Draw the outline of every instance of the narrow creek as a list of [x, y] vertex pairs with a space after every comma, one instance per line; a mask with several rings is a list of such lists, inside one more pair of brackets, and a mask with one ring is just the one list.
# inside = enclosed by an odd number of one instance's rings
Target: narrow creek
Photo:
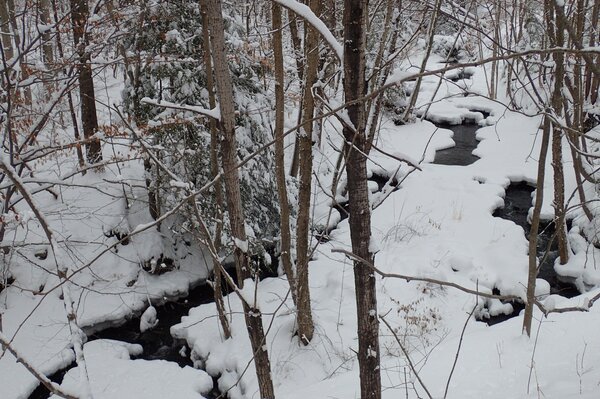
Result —
[[[187, 366], [194, 367], [193, 362], [190, 358], [190, 349], [184, 341], [174, 339], [170, 333], [170, 327], [180, 322], [182, 317], [187, 315], [190, 309], [213, 301], [213, 290], [209, 284], [202, 284], [190, 290], [187, 297], [156, 306], [159, 322], [155, 328], [143, 333], [139, 331], [140, 318], [136, 317], [126, 321], [121, 325], [89, 334], [88, 340], [109, 339], [139, 344], [143, 347], [144, 353], [135, 359], [155, 360], [160, 359], [174, 362], [182, 367]], [[454, 147], [436, 152], [434, 164], [451, 165], [464, 166], [472, 164], [479, 158], [471, 153], [478, 145], [475, 133], [479, 127], [471, 120], [460, 125], [434, 124], [438, 127], [452, 130], [454, 134], [453, 138], [456, 143]], [[533, 187], [523, 182], [514, 182], [506, 189], [505, 206], [494, 211], [494, 216], [510, 220], [522, 227], [528, 238], [530, 226], [527, 220], [527, 214], [531, 204]], [[570, 297], [580, 294], [573, 286], [560, 280], [554, 271], [553, 266], [556, 255], [556, 249], [552, 247], [541, 267], [539, 277], [549, 281], [551, 293]], [[541, 232], [538, 247], [538, 258], [542, 258], [553, 235], [553, 228], [549, 223]], [[368, 179], [377, 185], [375, 192], [380, 192], [389, 183], [393, 190], [397, 189], [397, 181], [389, 181], [388, 177], [378, 174], [374, 174]], [[510, 315], [498, 315], [482, 321], [492, 325], [517, 315], [523, 304], [513, 303], [514, 312]], [[272, 255], [273, 263], [270, 267], [261, 269], [261, 278], [277, 275], [278, 258]], [[29, 396], [29, 399], [47, 399], [50, 395], [49, 391], [41, 385]], [[348, 201], [332, 206], [340, 212], [340, 222], [348, 217]], [[61, 370], [50, 376], [51, 380], [60, 384], [66, 372], [76, 364], [72, 364], [68, 368]], [[324, 242], [328, 241], [330, 232], [335, 229], [337, 225], [317, 234], [319, 241]], [[218, 398], [221, 393], [217, 390], [215, 377], [215, 388], [206, 398]], [[489, 114], [482, 112], [485, 119]]]
[[[170, 332], [171, 326], [180, 323], [183, 316], [187, 316], [191, 309], [200, 305], [214, 302], [214, 292], [211, 285], [207, 283], [203, 283], [190, 290], [187, 296], [156, 306], [158, 323], [155, 327], [142, 333], [140, 331], [140, 317], [137, 316], [125, 321], [123, 324], [93, 332], [88, 334], [88, 342], [99, 339], [107, 339], [142, 345], [143, 353], [139, 356], [132, 357], [132, 359], [155, 360], [163, 360], [177, 363], [181, 367], [194, 367], [194, 363], [190, 356], [191, 351], [186, 342], [182, 340], [173, 338]], [[259, 279], [277, 276], [278, 259], [270, 249], [269, 252], [272, 261], [271, 265], [267, 266], [259, 262]], [[50, 393], [41, 383], [28, 398], [31, 399], [46, 399], [50, 397]], [[48, 377], [54, 382], [60, 384], [68, 370], [77, 366], [73, 363]], [[213, 376], [213, 389], [209, 394], [205, 394], [206, 399], [224, 398], [217, 386], [218, 376]], [[231, 263], [224, 263], [225, 268], [235, 277], [235, 266]], [[226, 285], [223, 289], [224, 296], [228, 293]]]
[[[550, 286], [550, 293], [570, 298], [580, 294], [574, 285], [561, 279], [554, 270], [554, 262], [557, 257], [557, 246], [553, 239], [554, 231], [553, 223], [547, 221], [540, 227], [537, 246], [537, 253], [538, 259], [543, 260], [539, 267], [538, 277], [547, 281]], [[450, 125], [442, 123], [433, 123], [438, 127], [452, 130], [454, 132], [453, 139], [457, 145], [450, 148], [436, 152], [434, 163], [442, 165], [451, 165], [464, 166], [472, 164], [479, 158], [471, 153], [477, 146], [476, 132], [480, 127], [472, 121], [467, 121], [460, 125]], [[532, 205], [532, 197], [535, 187], [524, 182], [512, 182], [505, 191], [504, 206], [495, 210], [493, 216], [512, 221], [523, 228], [526, 237], [529, 238], [531, 226], [527, 219], [528, 213]], [[525, 306], [521, 303], [512, 303], [513, 312], [507, 315], [503, 314], [489, 317], [483, 320], [490, 325], [499, 323], [517, 315]], [[490, 114], [484, 113], [484, 119]], [[476, 112], [482, 111], [472, 110]]]
[[[158, 306], [156, 306], [158, 323], [154, 328], [144, 332], [140, 333], [140, 317], [135, 317], [126, 321], [122, 325], [108, 328], [88, 335], [88, 342], [99, 339], [107, 339], [142, 345], [144, 351], [140, 356], [132, 357], [132, 359], [156, 360], [164, 360], [177, 363], [181, 367], [189, 366], [195, 367], [190, 357], [190, 350], [185, 341], [174, 339], [170, 333], [170, 327], [181, 322], [181, 317], [186, 316], [191, 308], [208, 303], [213, 302], [213, 290], [209, 284], [201, 284], [190, 291], [187, 297]], [[29, 399], [46, 399], [50, 397], [50, 393], [41, 383], [29, 397]], [[55, 383], [61, 383], [67, 371], [77, 365], [73, 363], [67, 368], [59, 371], [48, 377]], [[206, 398], [211, 399], [217, 398], [220, 393], [215, 387]], [[216, 380], [214, 386], [217, 387]]]

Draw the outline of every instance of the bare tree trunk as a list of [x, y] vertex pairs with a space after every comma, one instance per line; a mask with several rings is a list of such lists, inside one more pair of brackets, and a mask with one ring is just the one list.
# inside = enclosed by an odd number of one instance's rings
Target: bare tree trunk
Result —
[[7, 5], [6, 1], [0, 1], [0, 34], [2, 37], [2, 44], [4, 52], [4, 56], [7, 61], [13, 58], [14, 54], [13, 43], [12, 44], [9, 16]]
[[[442, 2], [442, 0], [436, 0], [428, 31], [428, 42], [425, 50], [425, 54], [422, 61], [420, 69], [420, 73], [423, 73], [425, 71], [427, 62], [431, 53], [437, 19]], [[419, 76], [416, 82], [413, 93], [412, 93], [407, 107], [404, 114], [403, 119], [407, 120], [415, 105], [418, 97], [422, 80], [422, 77]]]
[[[231, 235], [235, 242], [234, 255], [238, 280], [243, 289], [244, 280], [252, 277], [247, 250], [247, 239], [245, 228], [239, 178], [237, 167], [237, 143], [235, 135], [235, 111], [233, 97], [233, 87], [226, 55], [224, 32], [225, 31], [220, 0], [207, 0], [207, 18], [210, 31], [210, 41], [214, 65], [214, 75], [221, 116], [220, 125], [222, 133], [221, 147], [222, 155], [222, 165], [229, 218], [231, 229]], [[270, 368], [270, 364], [262, 321], [262, 315], [259, 308], [249, 303], [243, 303], [246, 324], [254, 355], [255, 366], [261, 398], [268, 399], [275, 398]]]
[[98, 124], [95, 100], [94, 86], [91, 66], [90, 61], [90, 55], [86, 48], [89, 42], [86, 30], [87, 21], [89, 14], [87, 0], [70, 0], [72, 22], [74, 42], [78, 53], [79, 59], [78, 71], [79, 75], [79, 87], [81, 107], [81, 115], [84, 138], [86, 139], [87, 157], [87, 161], [92, 164], [102, 161], [102, 150], [100, 140], [94, 136], [98, 130]]
[[[300, 341], [306, 345], [312, 338], [314, 329], [310, 304], [310, 293], [308, 285], [308, 272], [310, 233], [310, 202], [312, 190], [313, 132], [314, 123], [312, 119], [315, 111], [315, 103], [312, 89], [317, 80], [317, 76], [319, 60], [319, 33], [310, 24], [305, 24], [307, 30], [306, 35], [305, 50], [307, 65], [303, 105], [303, 124], [299, 131], [297, 142], [299, 146], [299, 206], [296, 235], [297, 275], [297, 308], [298, 334]], [[319, 16], [320, 0], [310, 0], [309, 5], [314, 14]]]
[[[79, 167], [83, 169], [85, 163], [84, 159], [81, 145], [80, 141], [81, 137], [80, 136], [75, 108], [73, 102], [71, 89], [67, 93], [68, 105], [74, 132], [74, 136], [77, 143], [76, 146], [76, 151], [78, 158]], [[61, 38], [60, 29], [57, 29], [56, 38], [56, 46], [59, 58], [64, 58], [64, 53]], [[56, 0], [52, 0], [52, 8], [54, 20], [54, 24], [58, 24], [60, 20], [58, 14], [58, 10]], [[82, 176], [86, 174], [86, 170], [82, 170]], [[66, 69], [62, 69], [65, 74], [67, 73]]]
[[[25, 80], [29, 77], [31, 69], [27, 64], [21, 45], [21, 40], [19, 32], [19, 27], [17, 23], [17, 15], [14, 0], [4, 0], [6, 4], [6, 10], [10, 29], [7, 25], [7, 31], [9, 31], [14, 41], [13, 54], [19, 57], [20, 71], [22, 80]], [[24, 103], [30, 105], [32, 102], [31, 90], [28, 85], [20, 90]]]
[[554, 199], [553, 206], [555, 214], [554, 221], [559, 251], [559, 258], [560, 264], [565, 264], [568, 260], [568, 245], [566, 236], [565, 225], [564, 187], [564, 172], [562, 162], [562, 131], [557, 124], [553, 124], [552, 129], [552, 163], [554, 174]]
[[[498, 56], [498, 49], [500, 42], [501, 35], [500, 28], [500, 4], [496, 3], [495, 6], [494, 30], [494, 39], [492, 45], [492, 56], [494, 57]], [[496, 100], [497, 94], [498, 67], [499, 61], [492, 61], [491, 68], [490, 97]]]
[[550, 138], [551, 121], [546, 116], [544, 120], [543, 131], [537, 175], [537, 185], [535, 201], [529, 238], [529, 243], [528, 256], [529, 264], [527, 290], [527, 297], [523, 325], [523, 331], [529, 336], [531, 336], [531, 330], [535, 297], [535, 292], [537, 273], [537, 246], [541, 209], [543, 203], [544, 185], [546, 161]]
[[[206, 0], [201, 0], [201, 6], [202, 24], [204, 47], [204, 60], [206, 69], [207, 81], [207, 89], [209, 96], [209, 105], [212, 110], [216, 105], [210, 49], [210, 37], [206, 7]], [[215, 303], [225, 340], [231, 337], [231, 329], [226, 315], [222, 292], [222, 278], [221, 267], [217, 263], [219, 259], [213, 259], [214, 289], [214, 293]], [[223, 200], [222, 185], [220, 181], [215, 184], [215, 199], [216, 207], [214, 217], [216, 221], [216, 225], [214, 237], [214, 243], [215, 251], [219, 251], [222, 245], [221, 238], [223, 227]], [[219, 174], [218, 156], [218, 144], [219, 138], [218, 129], [216, 122], [213, 118], [209, 118], [209, 126], [211, 137], [211, 147], [210, 151], [211, 163], [211, 174], [213, 179]]]
[[[365, 126], [367, 117], [364, 103], [356, 103], [347, 108], [348, 115], [353, 126], [345, 125], [343, 129], [349, 200], [349, 221], [353, 254], [369, 262], [374, 262], [374, 256], [370, 249], [371, 231], [371, 212], [367, 179], [366, 158], [364, 154], [366, 143]], [[381, 399], [380, 352], [379, 347], [376, 287], [375, 275], [367, 264], [354, 260], [354, 268], [359, 342], [358, 355], [361, 389], [361, 399]], [[368, 0], [345, 0], [344, 19], [344, 85], [345, 103], [351, 102], [365, 95], [367, 90], [365, 78], [366, 60], [366, 28], [368, 16]]]
[[[46, 31], [42, 33], [42, 50], [45, 64], [48, 69], [52, 68], [54, 61], [54, 57], [50, 31]], [[41, 20], [44, 24], [49, 25], [51, 22], [50, 11], [50, 7], [49, 0], [40, 0], [39, 4]]]
[[[291, 36], [292, 45], [294, 50], [297, 74], [302, 91], [306, 90], [306, 86], [303, 82], [304, 74], [304, 57], [302, 49], [302, 42], [299, 34], [297, 22], [298, 22], [296, 14], [292, 11], [288, 9], [288, 18]], [[300, 150], [299, 139], [296, 138], [294, 149], [293, 157], [290, 170], [290, 175], [295, 177], [298, 176], [299, 168], [299, 154]], [[300, 105], [298, 115], [298, 125], [302, 119], [302, 105]]]
[[273, 1], [272, 6], [272, 21], [273, 41], [275, 84], [275, 129], [274, 133], [275, 137], [275, 142], [274, 146], [277, 187], [280, 209], [281, 260], [283, 268], [287, 276], [294, 305], [297, 307], [296, 278], [292, 262], [291, 254], [290, 209], [288, 197], [284, 159], [284, 109], [285, 105], [284, 100], [284, 72], [282, 38], [282, 25], [281, 6]]
[[[372, 86], [371, 90], [381, 87], [385, 82], [394, 64], [385, 58], [387, 39], [391, 31], [391, 37], [387, 54], [389, 58], [396, 50], [396, 45], [398, 34], [401, 15], [401, 0], [387, 0], [386, 18], [381, 42], [370, 79]], [[366, 107], [366, 114], [368, 117], [368, 121], [366, 129], [367, 138], [367, 142], [365, 150], [366, 154], [369, 154], [375, 138], [383, 104], [384, 96], [381, 94], [372, 99], [368, 99]], [[395, 18], [391, 24], [391, 18], [395, 13]], [[373, 109], [373, 101], [375, 105]]]
[[21, 42], [17, 23], [15, 5], [14, 0], [5, 0], [8, 13], [9, 22], [12, 28], [12, 34], [14, 39], [15, 45], [15, 53], [20, 55], [21, 51]]
[[[600, 86], [600, 77], [593, 74], [592, 68], [586, 65], [585, 92], [585, 97], [591, 104], [595, 104], [598, 98], [598, 94]], [[590, 35], [589, 47], [593, 47], [600, 42], [600, 29], [596, 28], [596, 33], [595, 35], [593, 29]], [[592, 12], [591, 21], [598, 21], [600, 14], [600, 0], [595, 0]], [[596, 61], [600, 66], [600, 55], [596, 55]]]
[[[559, 259], [561, 264], [567, 263], [568, 259], [568, 245], [566, 236], [565, 225], [564, 186], [564, 174], [562, 162], [562, 130], [557, 123], [552, 123], [552, 163], [554, 174], [554, 200], [553, 205], [555, 213], [554, 220], [559, 250]], [[554, 89], [552, 97], [552, 106], [556, 115], [562, 115], [563, 100], [564, 66], [564, 54], [557, 51], [554, 55], [555, 70], [554, 77]], [[564, 46], [564, 29], [561, 18], [556, 19], [556, 34], [551, 36], [551, 43], [556, 46]], [[554, 8], [559, 6], [553, 1], [548, 1], [549, 6]], [[554, 36], [554, 43], [552, 43], [552, 36]]]

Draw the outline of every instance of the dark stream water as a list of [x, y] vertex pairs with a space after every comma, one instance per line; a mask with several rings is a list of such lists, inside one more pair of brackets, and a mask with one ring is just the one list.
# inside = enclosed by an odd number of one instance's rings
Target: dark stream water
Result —
[[[191, 309], [200, 305], [214, 302], [214, 292], [210, 284], [204, 283], [190, 290], [186, 297], [156, 306], [158, 323], [154, 328], [143, 333], [140, 332], [140, 316], [127, 320], [121, 325], [104, 329], [88, 335], [88, 342], [98, 339], [108, 339], [142, 345], [143, 353], [139, 356], [132, 357], [132, 359], [157, 360], [164, 360], [177, 363], [181, 367], [189, 366], [194, 367], [193, 361], [190, 357], [190, 349], [185, 341], [173, 338], [170, 332], [171, 326], [180, 323], [183, 316], [187, 316]], [[271, 265], [267, 265], [255, 259], [258, 263], [260, 279], [277, 276], [278, 258], [274, 255], [273, 250], [269, 249], [269, 253], [272, 261]], [[49, 399], [50, 393], [41, 383], [29, 397], [29, 399]], [[52, 381], [60, 384], [68, 370], [77, 365], [73, 363], [67, 368], [59, 371], [49, 377]], [[204, 397], [211, 399], [223, 397], [217, 388], [217, 378], [213, 377], [214, 389]], [[224, 265], [231, 275], [235, 277], [235, 268], [233, 264], [225, 263]], [[224, 285], [223, 290], [224, 295], [228, 294], [228, 289]]]
[[[543, 222], [539, 230], [537, 246], [537, 251], [538, 257], [542, 262], [539, 267], [538, 277], [547, 281], [550, 285], [550, 290], [551, 294], [555, 294], [570, 298], [580, 294], [580, 293], [573, 285], [566, 281], [561, 279], [556, 273], [553, 266], [558, 255], [558, 251], [556, 239], [554, 239], [555, 229], [553, 222]], [[529, 238], [531, 225], [527, 222], [527, 217], [529, 209], [532, 205], [532, 194], [535, 188], [525, 182], [517, 182], [510, 185], [506, 191], [505, 206], [496, 210], [493, 215], [499, 217], [513, 221], [524, 229], [526, 237]]]
[[[538, 277], [547, 281], [550, 286], [550, 293], [570, 298], [580, 294], [575, 286], [566, 281], [561, 280], [554, 270], [554, 262], [557, 257], [557, 245], [554, 239], [555, 230], [552, 222], [542, 223], [539, 233], [537, 247], [537, 257], [542, 261], [539, 267]], [[435, 124], [439, 127], [452, 130], [454, 134], [453, 138], [456, 143], [455, 147], [436, 152], [434, 164], [466, 166], [472, 164], [479, 158], [471, 153], [479, 144], [475, 137], [478, 126], [468, 121], [460, 125]], [[512, 182], [505, 192], [504, 207], [496, 209], [493, 215], [513, 222], [522, 227], [528, 239], [531, 226], [527, 220], [528, 212], [532, 205], [532, 193], [536, 188], [524, 182]], [[492, 325], [503, 321], [515, 316], [524, 308], [524, 304], [512, 302], [514, 311], [510, 314], [493, 316], [484, 320], [488, 324]], [[484, 117], [490, 116], [484, 112]], [[495, 294], [501, 294], [496, 289]]]
[[473, 123], [465, 123], [460, 125], [436, 124], [437, 127], [451, 130], [454, 133], [452, 137], [456, 144], [455, 146], [447, 149], [436, 151], [434, 163], [444, 165], [453, 165], [464, 166], [472, 164], [480, 158], [472, 154], [472, 151], [477, 147], [478, 143], [475, 132], [481, 127]]
[[[170, 333], [170, 326], [180, 323], [181, 317], [186, 316], [191, 308], [214, 301], [211, 285], [203, 284], [191, 290], [186, 298], [156, 306], [159, 324], [153, 329], [140, 334], [139, 329], [140, 318], [136, 317], [126, 321], [122, 325], [105, 329], [90, 335], [88, 340], [103, 339], [112, 339], [141, 345], [144, 350], [143, 354], [134, 358], [150, 360], [160, 359], [174, 362], [181, 366], [193, 366], [189, 349], [184, 341], [174, 339]], [[464, 166], [474, 163], [478, 158], [472, 154], [478, 143], [475, 137], [475, 133], [479, 126], [469, 121], [461, 125], [436, 124], [438, 127], [453, 130], [456, 146], [436, 153], [434, 164]], [[534, 188], [522, 182], [511, 184], [506, 191], [505, 206], [496, 210], [493, 215], [510, 220], [521, 226], [529, 236], [529, 226], [526, 215], [531, 205], [531, 194]], [[547, 280], [551, 287], [551, 292], [569, 297], [580, 294], [574, 287], [559, 280], [552, 266], [556, 257], [556, 249], [552, 247], [541, 267], [539, 277]], [[542, 257], [551, 240], [553, 233], [552, 225], [548, 225], [542, 231], [538, 246], [538, 257]], [[277, 276], [278, 258], [271, 254], [273, 262], [269, 267], [261, 267], [260, 278]], [[514, 312], [510, 315], [498, 315], [485, 320], [488, 324], [494, 324], [516, 315], [523, 308], [522, 304], [513, 303]], [[373, 174], [369, 180], [377, 183], [378, 191], [382, 191], [390, 178], [379, 174]], [[47, 389], [41, 385], [29, 396], [29, 399], [47, 399], [50, 395]], [[341, 214], [341, 220], [348, 218], [348, 201], [333, 205]], [[51, 381], [60, 383], [68, 369], [76, 365], [75, 364], [50, 376]], [[329, 234], [336, 226], [317, 233], [318, 240], [325, 242], [329, 240]], [[217, 398], [220, 394], [216, 387], [207, 398]], [[393, 190], [397, 189], [398, 181], [391, 180], [390, 185]], [[489, 113], [482, 112], [486, 118]]]
[[[349, 201], [338, 201], [330, 206], [339, 212], [340, 216], [339, 222], [335, 225], [315, 232], [315, 237], [320, 243], [324, 243], [330, 240], [329, 234], [336, 229], [338, 224], [349, 217]], [[371, 177], [367, 178], [369, 182], [375, 182], [377, 185], [377, 190], [375, 190], [373, 194], [379, 193], [384, 190], [385, 186], [389, 184], [391, 191], [395, 191], [399, 189], [398, 185], [398, 181], [395, 177], [391, 178], [377, 173], [372, 173]]]
[[[143, 348], [143, 353], [139, 356], [132, 357], [132, 359], [159, 360], [164, 360], [177, 363], [181, 367], [188, 366], [193, 367], [193, 362], [190, 358], [190, 350], [185, 341], [172, 338], [170, 331], [170, 327], [181, 322], [181, 317], [186, 316], [191, 308], [214, 301], [213, 290], [209, 284], [203, 284], [191, 290], [186, 298], [156, 306], [158, 323], [154, 328], [143, 333], [140, 332], [140, 317], [135, 317], [126, 321], [121, 325], [105, 329], [88, 335], [88, 342], [98, 339], [109, 339], [136, 344], [140, 344]], [[51, 394], [41, 383], [29, 397], [29, 399], [47, 399]], [[66, 372], [77, 365], [74, 363], [67, 368], [59, 371], [49, 377], [54, 382], [61, 383]], [[217, 398], [219, 394], [218, 390], [214, 389], [207, 398]]]

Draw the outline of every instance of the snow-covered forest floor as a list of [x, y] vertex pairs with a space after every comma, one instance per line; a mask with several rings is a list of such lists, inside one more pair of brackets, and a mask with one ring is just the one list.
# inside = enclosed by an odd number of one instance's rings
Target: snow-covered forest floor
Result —
[[[0, 356], [0, 399], [59, 398], [43, 390], [32, 369], [52, 378], [59, 393], [80, 397], [88, 379], [93, 399], [145, 399], [260, 398], [259, 388], [241, 297], [262, 314], [276, 398], [360, 398], [356, 298], [349, 220], [347, 216], [346, 172], [336, 176], [337, 161], [344, 142], [342, 122], [349, 123], [346, 109], [324, 119], [319, 142], [313, 146], [313, 165], [309, 280], [314, 336], [306, 346], [298, 339], [296, 310], [283, 267], [261, 280], [246, 279], [243, 290], [223, 298], [233, 337], [226, 339], [211, 295], [212, 254], [198, 244], [186, 217], [167, 206], [186, 203], [192, 184], [175, 176], [189, 172], [174, 160], [172, 177], [162, 172], [163, 218], [158, 228], [150, 211], [150, 173], [143, 160], [150, 150], [137, 146], [136, 129], [151, 131], [159, 119], [198, 123], [190, 115], [160, 108], [144, 128], [124, 119], [126, 90], [121, 65], [95, 70], [96, 100], [105, 166], [82, 175], [76, 153], [66, 105], [61, 103], [43, 131], [27, 148], [30, 153], [62, 148], [33, 162], [30, 174], [0, 182], [0, 191], [19, 184], [29, 189], [14, 190], [11, 211], [1, 215], [7, 231], [1, 242], [0, 338], [22, 357], [18, 358], [4, 346]], [[372, 210], [370, 252], [375, 253], [374, 268], [379, 319], [379, 350], [383, 398], [535, 398], [596, 399], [600, 397], [600, 305], [593, 306], [600, 293], [599, 249], [585, 239], [597, 239], [597, 216], [590, 222], [579, 205], [571, 148], [566, 136], [562, 142], [567, 204], [569, 260], [565, 265], [555, 262], [537, 278], [532, 337], [523, 334], [523, 303], [527, 296], [529, 265], [527, 231], [516, 222], [532, 216], [536, 193], [543, 187], [544, 199], [540, 212], [544, 227], [554, 219], [554, 174], [548, 159], [543, 183], [537, 180], [543, 116], [528, 116], [529, 109], [511, 110], [500, 86], [496, 100], [489, 99], [489, 63], [423, 77], [413, 115], [406, 121], [386, 107], [367, 163]], [[274, 81], [251, 82], [240, 72], [235, 85], [239, 122], [240, 159], [263, 144], [250, 135], [271, 126]], [[425, 56], [420, 41], [408, 58], [398, 61], [387, 82], [418, 73], [422, 60], [427, 56], [426, 71], [445, 67], [449, 58], [435, 53]], [[298, 126], [301, 92], [299, 81], [289, 78], [296, 61], [291, 53], [286, 55], [286, 130]], [[521, 215], [497, 214], [497, 210], [508, 205], [507, 190], [520, 182], [536, 189]], [[242, 183], [262, 184], [273, 176], [258, 176], [272, 166], [256, 159], [240, 171]], [[328, 110], [344, 103], [342, 82], [325, 87]], [[463, 153], [454, 152], [459, 129], [467, 136], [476, 130], [477, 145]], [[591, 214], [599, 215], [597, 185], [584, 181], [583, 188]], [[587, 132], [591, 155], [598, 151], [600, 128]], [[286, 169], [292, 164], [295, 136], [286, 136]], [[290, 204], [298, 200], [297, 181], [289, 177]], [[268, 213], [270, 204], [252, 204], [244, 211]], [[85, 370], [73, 347], [84, 340]], [[248, 252], [248, 241], [235, 240], [236, 251]], [[441, 150], [456, 161], [435, 162]], [[76, 317], [64, 310], [70, 299], [75, 303]], [[229, 33], [233, 48], [248, 46]], [[173, 29], [166, 40], [178, 43], [180, 33]], [[409, 95], [416, 82], [399, 82]], [[501, 295], [521, 298], [515, 302], [491, 297]], [[340, 57], [343, 50], [330, 32], [334, 47]], [[218, 111], [202, 109], [205, 114], [220, 119]], [[0, 150], [3, 171], [9, 155]], [[186, 147], [179, 154], [194, 155], [195, 149]], [[163, 151], [165, 142], [158, 142], [151, 150]], [[208, 93], [204, 87], [198, 90], [203, 102]], [[576, 295], [560, 294], [565, 285]], [[75, 318], [85, 337], [73, 329]], [[280, 216], [262, 215], [271, 223]], [[193, 170], [204, 172], [209, 161]], [[282, 0], [288, 6], [299, 7], [294, 1]], [[105, 62], [97, 53], [96, 66]]]
[[[477, 95], [485, 87], [481, 68], [472, 68], [472, 78], [444, 82], [427, 116], [437, 123], [459, 124], [471, 119], [479, 125], [476, 163], [467, 166], [433, 165], [435, 151], [453, 146], [452, 133], [425, 120], [399, 127], [384, 117], [376, 145], [390, 154], [422, 162], [421, 169], [407, 175], [408, 167], [389, 156], [374, 151], [369, 161], [370, 172], [400, 180], [401, 185], [374, 210], [372, 226], [377, 255], [374, 262], [381, 272], [452, 282], [479, 292], [524, 296], [527, 277], [527, 242], [522, 228], [511, 222], [491, 215], [503, 202], [505, 190], [511, 182], [536, 182], [539, 120], [508, 111], [502, 104]], [[385, 322], [380, 325], [383, 397], [484, 398], [597, 398], [600, 391], [599, 309], [544, 315], [536, 309], [534, 338], [529, 339], [521, 333], [522, 314], [490, 327], [485, 322], [487, 316], [511, 312], [513, 306], [432, 283], [377, 276], [378, 308]], [[71, 178], [61, 189], [59, 202], [46, 195], [47, 202], [38, 202], [59, 241], [68, 239], [70, 251], [61, 253], [58, 262], [69, 262], [82, 271], [73, 279], [78, 305], [79, 324], [89, 333], [140, 313], [151, 300], [154, 305], [183, 296], [206, 277], [209, 259], [200, 252], [183, 254], [189, 248], [171, 248], [182, 261], [179, 269], [156, 277], [140, 269], [136, 260], [166, 251], [156, 230], [136, 234], [127, 245], [117, 244], [110, 231], [131, 231], [150, 221], [147, 209], [134, 200], [143, 194], [143, 171], [140, 162], [123, 162], [108, 167], [102, 172]], [[257, 299], [264, 316], [276, 393], [279, 398], [354, 398], [359, 396], [355, 299], [351, 261], [337, 250], [351, 250], [347, 218], [331, 231], [329, 241], [317, 245], [309, 271], [316, 334], [309, 346], [299, 346], [293, 336], [295, 319], [288, 284], [284, 277], [267, 278], [257, 283]], [[45, 247], [36, 245], [42, 230], [31, 225], [13, 240], [37, 263], [16, 268], [12, 275], [15, 282], [1, 293], [3, 305], [2, 331], [31, 363], [48, 375], [73, 363], [60, 289], [41, 296], [35, 294], [59, 281], [43, 269], [52, 269], [54, 260], [44, 255]], [[212, 380], [202, 371], [160, 360], [131, 360], [144, 348], [118, 341], [96, 340], [85, 345], [89, 379], [95, 398], [198, 398], [212, 390]], [[233, 338], [223, 342], [214, 302], [194, 308], [170, 332], [187, 341], [196, 365], [218, 379], [218, 388], [233, 398], [256, 398], [257, 385], [239, 299], [232, 294], [225, 300], [232, 314]], [[314, 158], [319, 182], [314, 184], [314, 223], [334, 226], [340, 218], [323, 187], [329, 187], [340, 140], [339, 125], [329, 118], [324, 131], [326, 139]], [[599, 292], [600, 273], [593, 265], [596, 248], [577, 247], [570, 263], [560, 268], [590, 291], [570, 299], [554, 295], [543, 297], [545, 307], [580, 307]], [[26, 398], [38, 381], [7, 352], [0, 360], [0, 397]], [[57, 180], [73, 168], [62, 159], [40, 179]], [[76, 393], [79, 372], [75, 367], [66, 374], [62, 387]], [[428, 102], [438, 78], [427, 77], [419, 101]], [[104, 91], [106, 105], [119, 100], [118, 81]], [[128, 156], [124, 144], [117, 139], [103, 150]], [[549, 169], [545, 184], [546, 198], [552, 198], [552, 175]], [[549, 287], [540, 280], [538, 294], [549, 293]], [[545, 201], [543, 215], [552, 215], [551, 202]], [[373, 202], [385, 195], [374, 185]], [[125, 214], [124, 191], [133, 204]], [[567, 193], [573, 189], [573, 178], [567, 175]], [[432, 56], [429, 68], [442, 61]], [[289, 113], [289, 125], [294, 125], [295, 114]], [[104, 109], [103, 118], [116, 117]]]
[[[481, 70], [476, 69], [472, 78], [457, 84], [445, 83], [429, 113], [430, 120], [455, 124], [474, 118], [482, 128], [476, 132], [480, 143], [474, 153], [482, 158], [469, 166], [432, 165], [435, 151], [453, 145], [447, 130], [439, 129], [427, 121], [399, 127], [384, 119], [377, 145], [395, 155], [418, 160], [425, 154], [422, 170], [413, 172], [373, 213], [373, 239], [378, 247], [375, 264], [383, 272], [447, 281], [490, 294], [495, 287], [505, 294], [524, 295], [527, 278], [527, 242], [522, 228], [511, 222], [491, 215], [503, 202], [504, 191], [511, 182], [536, 182], [539, 119], [526, 117], [509, 111], [500, 104], [475, 95], [482, 90]], [[596, 398], [600, 390], [600, 371], [596, 367], [600, 345], [595, 334], [600, 318], [599, 309], [544, 316], [537, 310], [535, 339], [521, 335], [522, 315], [490, 327], [484, 321], [487, 314], [510, 313], [513, 308], [495, 299], [489, 301], [446, 286], [378, 277], [378, 311], [390, 325], [381, 324], [381, 341], [383, 398], [426, 397], [425, 389], [435, 398], [577, 398]], [[346, 219], [332, 233], [330, 242], [319, 244], [310, 267], [311, 294], [317, 333], [309, 347], [290, 346], [290, 334], [294, 329], [294, 317], [285, 279], [266, 279], [257, 286], [260, 306], [269, 327], [268, 344], [277, 392], [284, 398], [326, 397], [345, 398], [359, 397], [354, 286], [351, 262], [336, 249], [350, 250], [349, 228]], [[206, 369], [213, 375], [221, 374], [220, 387], [223, 391], [239, 378], [252, 356], [244, 333], [222, 343], [213, 304], [196, 307], [172, 332], [186, 339], [195, 352], [206, 361]], [[578, 277], [589, 285], [597, 284], [600, 275], [590, 263], [595, 250], [583, 248], [564, 269], [579, 270]], [[570, 300], [556, 295], [546, 296], [543, 302], [547, 307], [578, 307], [600, 291], [596, 288]], [[396, 171], [398, 161], [374, 152], [370, 160], [370, 170], [390, 175]], [[257, 391], [253, 373], [246, 373], [231, 393], [232, 397]], [[231, 297], [231, 306], [238, 311], [235, 330], [244, 331], [239, 301]], [[428, 101], [437, 79], [425, 80], [422, 101]], [[325, 172], [334, 156], [326, 152], [318, 157]], [[549, 286], [539, 279], [539, 294], [549, 293]], [[420, 378], [411, 369], [403, 351], [406, 350]], [[545, 182], [546, 193], [551, 192], [552, 173]], [[473, 96], [462, 97], [463, 83]], [[545, 203], [544, 214], [551, 215], [550, 203]], [[492, 114], [486, 120], [478, 110]]]

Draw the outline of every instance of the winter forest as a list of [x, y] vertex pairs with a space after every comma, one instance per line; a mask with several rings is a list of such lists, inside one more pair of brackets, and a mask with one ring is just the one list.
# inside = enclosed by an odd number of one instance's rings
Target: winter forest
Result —
[[600, 0], [0, 0], [0, 399], [276, 399], [332, 398], [341, 399], [600, 398], [600, 221]]

